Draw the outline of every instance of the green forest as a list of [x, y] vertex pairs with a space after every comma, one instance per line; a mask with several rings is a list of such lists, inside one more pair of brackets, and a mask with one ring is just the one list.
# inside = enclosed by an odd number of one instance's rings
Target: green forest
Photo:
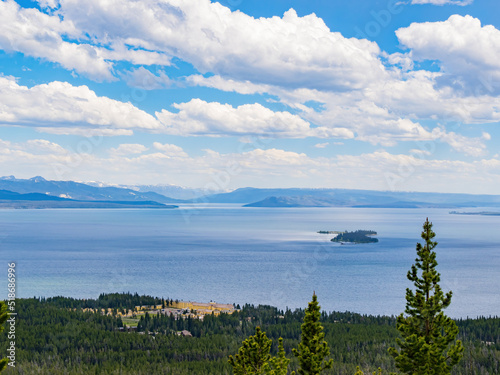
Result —
[[[179, 320], [161, 315], [143, 317], [138, 326], [140, 332], [120, 332], [121, 318], [69, 309], [90, 304], [101, 307], [133, 308], [137, 300], [150, 301], [151, 297], [126, 294], [101, 295], [97, 300], [79, 300], [70, 298], [30, 299], [17, 300], [17, 310], [19, 318], [16, 329], [16, 369], [6, 369], [5, 374], [177, 374], [233, 374], [228, 357], [237, 353], [242, 341], [255, 333], [255, 328], [259, 325], [272, 341], [271, 353], [276, 354], [279, 336], [283, 338], [285, 352], [291, 360], [289, 370], [297, 369], [297, 362], [291, 353], [292, 348], [298, 347], [304, 313], [303, 309], [281, 311], [275, 307], [246, 305], [232, 315], [222, 314], [218, 317], [207, 315], [204, 320], [192, 319]], [[395, 317], [361, 315], [347, 312], [327, 312], [322, 311], [321, 320], [334, 364], [332, 370], [325, 370], [323, 374], [354, 374], [358, 365], [365, 371], [373, 371], [380, 367], [385, 371], [396, 371], [394, 361], [388, 353], [388, 349], [398, 336]], [[500, 318], [483, 318], [458, 320], [459, 336], [465, 348], [464, 358], [453, 370], [452, 374], [500, 374]], [[6, 353], [7, 341], [6, 334], [0, 334], [0, 353]], [[177, 336], [175, 332], [188, 329], [194, 337]], [[133, 301], [130, 306], [127, 301]]]

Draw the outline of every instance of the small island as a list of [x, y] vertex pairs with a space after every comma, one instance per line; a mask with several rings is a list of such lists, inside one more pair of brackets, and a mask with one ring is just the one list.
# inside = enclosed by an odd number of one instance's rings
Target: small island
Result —
[[377, 243], [379, 239], [371, 237], [377, 235], [377, 232], [370, 230], [357, 230], [352, 232], [346, 231], [342, 232], [336, 231], [320, 231], [317, 233], [324, 234], [337, 234], [337, 236], [331, 239], [332, 242], [347, 243]]

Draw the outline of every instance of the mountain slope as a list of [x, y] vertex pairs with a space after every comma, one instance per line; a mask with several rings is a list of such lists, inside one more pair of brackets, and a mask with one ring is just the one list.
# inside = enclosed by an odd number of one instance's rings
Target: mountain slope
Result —
[[89, 201], [153, 201], [163, 203], [179, 203], [184, 201], [167, 197], [158, 193], [150, 192], [138, 192], [130, 189], [126, 189], [115, 187], [98, 187], [72, 181], [49, 181], [39, 176], [28, 179], [17, 179], [13, 176], [9, 176], [0, 178], [0, 189], [7, 190], [19, 193], [38, 193], [58, 197]]
[[229, 193], [216, 194], [203, 198], [205, 202], [216, 203], [241, 203], [249, 207], [317, 207], [328, 206], [351, 207], [392, 207], [396, 208], [439, 207], [453, 208], [458, 207], [477, 207], [500, 206], [500, 195], [492, 195], [453, 194], [437, 193], [401, 192], [343, 189], [270, 189], [243, 188]]
[[0, 190], [0, 208], [22, 208], [26, 209], [57, 208], [176, 208], [177, 206], [164, 204], [152, 201], [91, 201], [75, 200], [64, 198], [51, 196], [46, 194], [36, 193], [29, 193], [23, 194], [5, 190]]

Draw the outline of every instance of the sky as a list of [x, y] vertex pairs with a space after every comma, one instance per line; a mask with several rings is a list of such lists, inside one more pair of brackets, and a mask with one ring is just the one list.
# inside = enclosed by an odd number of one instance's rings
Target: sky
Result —
[[500, 5], [497, 0], [222, 0], [218, 3], [207, 0], [48, 0], [26, 1], [0, 0], [0, 175], [27, 178], [39, 175], [52, 180], [98, 181], [110, 184], [170, 184], [216, 191], [247, 187], [271, 187], [338, 188], [490, 194], [500, 194]]

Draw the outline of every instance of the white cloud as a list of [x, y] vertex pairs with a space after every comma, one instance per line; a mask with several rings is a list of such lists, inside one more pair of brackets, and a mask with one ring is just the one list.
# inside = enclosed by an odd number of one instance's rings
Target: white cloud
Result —
[[152, 116], [140, 110], [129, 103], [124, 103], [104, 97], [100, 97], [86, 86], [76, 86], [63, 82], [54, 82], [34, 86], [30, 88], [19, 85], [16, 81], [0, 76], [0, 124], [33, 126], [41, 128], [47, 132], [58, 133], [53, 129], [59, 126], [64, 129], [61, 134], [66, 134], [68, 128], [82, 128], [125, 129], [129, 131], [133, 129], [156, 130], [161, 129], [161, 124]]
[[[312, 160], [304, 153], [298, 153], [273, 148], [268, 150], [257, 149], [241, 154], [240, 159], [243, 165], [252, 165], [255, 167], [260, 166], [264, 168], [268, 168], [270, 167], [275, 168], [279, 166], [291, 166], [310, 165]], [[253, 164], [248, 161], [249, 160], [253, 160]]]
[[381, 107], [390, 109], [392, 115], [400, 118], [442, 120], [449, 122], [482, 123], [500, 121], [500, 100], [492, 95], [483, 95], [465, 96], [449, 87], [436, 85], [436, 81], [443, 76], [441, 72], [413, 71], [404, 74], [403, 79], [387, 81], [379, 89], [364, 92], [365, 99]]
[[62, 154], [66, 154], [67, 150], [55, 143], [51, 142], [47, 140], [39, 139], [29, 140], [23, 144], [26, 150], [35, 153], [43, 153]]
[[116, 148], [111, 148], [109, 152], [113, 155], [124, 155], [139, 154], [143, 153], [149, 149], [145, 146], [141, 144], [121, 144]]
[[35, 0], [38, 4], [39, 2], [40, 7], [45, 8], [56, 8], [58, 4], [57, 5], [57, 0]]
[[113, 80], [112, 65], [103, 58], [98, 55], [98, 50], [90, 44], [77, 44], [63, 40], [62, 34], [72, 38], [81, 36], [80, 31], [76, 29], [71, 21], [60, 20], [58, 16], [51, 16], [34, 9], [22, 9], [14, 0], [0, 1], [0, 48], [7, 51], [17, 51], [36, 58], [40, 58], [57, 63], [69, 70], [75, 70], [92, 78], [99, 81], [106, 80]]
[[489, 133], [483, 132], [481, 138], [484, 140], [491, 140], [491, 135]]
[[259, 104], [248, 104], [237, 107], [216, 102], [209, 103], [199, 99], [193, 99], [189, 102], [172, 105], [179, 112], [171, 112], [164, 110], [157, 112], [155, 117], [141, 110], [129, 103], [124, 103], [105, 97], [100, 97], [86, 86], [76, 86], [63, 82], [53, 82], [31, 87], [21, 86], [12, 77], [0, 77], [0, 124], [9, 125], [19, 125], [36, 127], [38, 131], [53, 134], [98, 135], [110, 136], [115, 135], [131, 135], [134, 130], [181, 135], [206, 135], [210, 136], [253, 135], [282, 138], [301, 138], [310, 137], [329, 138], [333, 137], [352, 138], [354, 134], [346, 128], [324, 127], [313, 127], [299, 116], [286, 112], [275, 112]]
[[419, 149], [411, 149], [410, 151], [409, 149], [409, 154], [420, 155], [427, 155], [427, 156], [432, 154], [429, 150]]
[[17, 172], [28, 167], [36, 176], [42, 173], [34, 173], [37, 167], [44, 169], [43, 173], [48, 170], [43, 168], [57, 162], [66, 162], [70, 159], [69, 151], [57, 144], [47, 140], [39, 139], [35, 139], [24, 142], [13, 142], [0, 140], [0, 168], [4, 172], [8, 170]]
[[486, 146], [483, 141], [488, 139], [489, 134], [485, 133], [481, 138], [471, 138], [452, 132], [446, 133], [444, 132], [440, 134], [439, 139], [444, 142], [448, 143], [455, 151], [463, 153], [474, 157], [478, 157], [482, 156], [486, 154]]
[[[221, 189], [245, 186], [268, 187], [323, 187], [356, 188], [364, 186], [379, 190], [399, 190], [488, 193], [497, 194], [496, 188], [500, 183], [500, 160], [496, 158], [477, 160], [473, 162], [438, 160], [434, 150], [410, 155], [396, 154], [380, 151], [358, 155], [339, 155], [331, 158], [319, 157], [314, 158], [302, 153], [273, 148], [265, 150], [257, 148], [238, 153], [221, 153], [207, 149], [204, 155], [196, 157], [176, 157], [181, 149], [174, 145], [155, 144], [153, 149], [135, 154], [111, 154], [102, 156], [65, 149], [52, 142], [38, 139], [19, 143], [0, 140], [0, 175], [11, 175], [14, 170], [18, 176], [31, 177], [39, 174], [51, 179], [97, 180], [120, 184], [155, 183], [161, 182], [213, 188], [215, 184]], [[169, 151], [176, 155], [168, 156]]]
[[127, 46], [127, 50], [139, 49], [157, 52], [165, 56], [175, 56], [194, 65], [202, 73], [209, 72], [240, 81], [291, 87], [319, 87], [329, 90], [363, 88], [387, 74], [377, 57], [380, 51], [376, 43], [365, 40], [344, 38], [340, 33], [330, 31], [321, 18], [313, 14], [299, 18], [293, 9], [286, 12], [283, 17], [262, 18], [256, 19], [238, 11], [233, 12], [220, 4], [207, 0], [131, 1], [115, 0], [104, 2], [97, 0], [80, 1], [76, 0], [59, 0], [60, 7], [54, 12], [65, 20], [70, 21], [84, 34], [90, 35], [92, 40], [113, 46], [112, 51], [121, 46]]
[[269, 92], [273, 89], [270, 85], [260, 84], [255, 84], [247, 80], [243, 82], [230, 79], [226, 79], [218, 75], [213, 76], [209, 77], [205, 77], [202, 75], [192, 75], [185, 78], [190, 85], [209, 87], [228, 92], [236, 92], [242, 94], [254, 94], [258, 93], [260, 94], [264, 93]]
[[170, 57], [161, 52], [156, 52], [139, 49], [131, 49], [122, 43], [111, 42], [107, 48], [97, 47], [95, 48], [99, 56], [106, 60], [119, 61], [127, 61], [136, 65], [160, 65], [167, 66], [171, 65]]
[[[194, 99], [188, 102], [173, 105], [177, 112], [162, 110], [155, 117], [129, 104], [98, 96], [86, 86], [73, 86], [68, 83], [56, 82], [30, 87], [21, 86], [11, 77], [0, 77], [0, 124], [31, 126], [42, 132], [54, 134], [70, 134], [88, 136], [101, 135], [105, 136], [130, 135], [136, 130], [187, 136], [254, 136], [274, 138], [350, 138], [390, 147], [400, 141], [441, 140], [450, 144], [457, 151], [480, 157], [485, 151], [484, 141], [488, 138], [468, 138], [437, 129], [428, 130], [418, 123], [401, 116], [434, 116], [438, 114], [463, 116], [466, 121], [491, 116], [491, 103], [481, 97], [455, 98], [439, 101], [439, 95], [445, 96], [433, 89], [431, 79], [424, 85], [417, 79], [392, 84], [389, 90], [347, 94], [317, 93], [315, 99], [325, 103], [324, 110], [317, 112], [308, 106], [296, 105], [303, 110], [299, 115], [288, 112], [275, 112], [257, 103], [238, 106]], [[419, 84], [421, 89], [409, 90], [410, 86]], [[500, 119], [500, 109], [496, 108], [495, 118]], [[373, 101], [365, 99], [365, 95], [373, 95]], [[434, 100], [425, 93], [437, 95]], [[393, 108], [392, 112], [387, 109], [388, 105]], [[373, 103], [379, 100], [380, 105]]]
[[188, 157], [188, 156], [181, 147], [171, 144], [162, 144], [158, 142], [154, 142], [153, 145], [155, 149], [159, 150], [163, 154], [170, 157], [179, 157], [183, 158]]
[[281, 138], [302, 138], [312, 136], [321, 138], [336, 137], [344, 137], [349, 138], [353, 136], [352, 132], [340, 129], [322, 127], [314, 128], [306, 121], [300, 117], [287, 112], [275, 112], [257, 103], [243, 105], [236, 107], [216, 102], [209, 103], [199, 99], [192, 99], [190, 102], [172, 105], [179, 111], [176, 113], [165, 110], [155, 113], [159, 120], [164, 125], [166, 133], [180, 135], [210, 135], [214, 136], [229, 135], [257, 135]]
[[411, 49], [412, 57], [417, 60], [439, 60], [443, 74], [435, 78], [439, 84], [450, 86], [455, 90], [470, 95], [498, 94], [500, 89], [500, 31], [493, 26], [489, 25], [482, 26], [479, 19], [469, 16], [451, 15], [448, 20], [440, 22], [412, 23], [409, 27], [397, 29], [396, 34], [401, 44]]
[[406, 71], [413, 70], [414, 66], [414, 63], [411, 57], [411, 54], [395, 53], [391, 54], [383, 53], [382, 55], [386, 58], [389, 64], [394, 65], [400, 66], [400, 68], [404, 71]]
[[440, 5], [440, 6], [449, 4], [453, 5], [457, 5], [464, 6], [472, 4], [474, 0], [412, 0], [410, 4], [427, 4]]
[[329, 142], [324, 142], [326, 143], [319, 143], [313, 146], [316, 148], [326, 148], [329, 144]]
[[154, 90], [166, 88], [170, 86], [172, 82], [169, 78], [164, 71], [160, 71], [158, 76], [152, 73], [148, 70], [141, 66], [139, 68], [124, 72], [119, 75], [126, 81], [129, 86], [145, 90]]
[[[124, 60], [137, 64], [168, 65], [173, 57], [189, 62], [201, 73], [214, 74], [208, 77], [196, 73], [185, 78], [185, 83], [245, 94], [270, 94], [280, 102], [293, 108], [296, 112], [275, 112], [259, 104], [234, 106], [195, 99], [172, 105], [176, 109], [159, 111], [156, 118], [131, 105], [97, 95], [85, 86], [75, 87], [59, 83], [35, 86], [24, 92], [13, 86], [0, 92], [0, 99], [5, 98], [8, 105], [0, 101], [0, 121], [5, 124], [37, 126], [39, 131], [55, 134], [82, 134], [86, 131], [104, 135], [132, 134], [133, 129], [189, 136], [252, 136], [286, 138], [352, 138], [389, 147], [401, 141], [438, 139], [438, 131], [421, 126], [421, 120], [454, 120], [469, 123], [495, 122], [500, 120], [500, 104], [495, 94], [500, 91], [500, 72], [499, 31], [491, 26], [482, 26], [477, 19], [455, 15], [443, 22], [415, 24], [397, 31], [400, 42], [411, 50], [407, 53], [384, 54], [374, 42], [343, 37], [340, 33], [331, 31], [320, 18], [313, 14], [299, 18], [293, 9], [278, 17], [257, 19], [208, 0], [122, 1], [38, 0], [48, 14], [32, 9], [23, 9], [11, 0], [1, 2], [0, 47], [53, 61], [95, 79], [122, 78], [131, 86], [143, 89], [161, 89], [172, 83], [162, 70], [153, 73], [142, 66], [115, 73], [113, 61]], [[475, 155], [483, 148], [484, 139], [472, 140], [473, 148], [458, 146], [468, 141], [443, 132], [443, 140], [455, 145], [455, 150]], [[441, 72], [413, 71], [413, 60], [440, 60]], [[28, 105], [20, 105], [7, 101], [11, 92]], [[75, 49], [66, 62], [64, 49]], [[30, 113], [21, 110], [30, 106], [36, 109]], [[41, 94], [38, 102], [34, 99], [38, 89]]]
[[[329, 138], [332, 134], [321, 135], [321, 129], [326, 129], [339, 138], [354, 138], [358, 140], [391, 147], [400, 141], [437, 140], [440, 134], [446, 134], [437, 128], [430, 130], [423, 127], [417, 120], [440, 120], [473, 123], [479, 123], [500, 121], [500, 103], [495, 97], [485, 95], [464, 97], [455, 93], [448, 87], [436, 88], [435, 81], [443, 74], [424, 71], [410, 71], [401, 74], [400, 80], [393, 78], [376, 87], [365, 90], [340, 93], [306, 89], [287, 90], [274, 86], [254, 85], [250, 83], [228, 80], [218, 76], [206, 78], [199, 76], [189, 78], [201, 85], [217, 88], [226, 91], [234, 91], [244, 94], [266, 92], [277, 96], [281, 102], [299, 110], [298, 115], [308, 122], [320, 127], [315, 130], [317, 138]], [[410, 54], [395, 54], [385, 56], [394, 63], [399, 61], [402, 65], [409, 64]], [[321, 110], [316, 110], [304, 104], [309, 101], [315, 101], [321, 104]], [[465, 150], [468, 148], [462, 147], [454, 150]], [[451, 142], [454, 137], [445, 137]], [[479, 141], [470, 140], [477, 145]], [[470, 155], [479, 153], [469, 151]]]
[[[136, 64], [150, 65], [155, 64], [170, 65], [170, 57], [161, 52], [144, 50], [140, 48], [129, 48], [123, 41], [111, 39], [104, 35], [100, 40], [88, 39], [86, 30], [78, 29], [72, 20], [60, 17], [55, 10], [53, 14], [46, 14], [34, 8], [22, 8], [13, 0], [0, 1], [0, 48], [4, 50], [20, 52], [26, 55], [60, 64], [65, 69], [79, 73], [97, 81], [115, 81], [113, 62], [123, 60]], [[40, 1], [41, 8], [54, 8], [58, 5], [55, 0]]]

